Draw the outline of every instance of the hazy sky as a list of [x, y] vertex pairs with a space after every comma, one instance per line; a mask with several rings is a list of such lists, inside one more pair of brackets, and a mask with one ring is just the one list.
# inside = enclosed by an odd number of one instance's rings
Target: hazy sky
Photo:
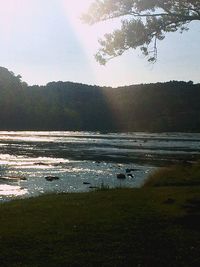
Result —
[[181, 34], [175, 33], [168, 34], [165, 40], [158, 43], [158, 62], [153, 65], [149, 64], [139, 51], [132, 50], [126, 53], [122, 56], [111, 61], [105, 66], [101, 66], [95, 61], [94, 55], [98, 47], [97, 39], [117, 25], [112, 22], [99, 23], [93, 26], [82, 24], [79, 18], [82, 12], [86, 11], [91, 0], [1, 0], [0, 5], [0, 65], [7, 68], [17, 74], [22, 75], [22, 79], [29, 84], [45, 84], [51, 81], [70, 81], [101, 85], [115, 86], [162, 81], [177, 80], [192, 80], [200, 83], [200, 22], [193, 22], [190, 27], [190, 31]]

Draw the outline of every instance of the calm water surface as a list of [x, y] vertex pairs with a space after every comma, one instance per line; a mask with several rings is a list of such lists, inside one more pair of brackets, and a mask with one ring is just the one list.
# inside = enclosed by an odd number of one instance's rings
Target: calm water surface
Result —
[[[0, 200], [5, 200], [14, 198], [18, 196], [23, 197], [33, 196], [49, 192], [81, 192], [93, 190], [91, 187], [100, 187], [102, 183], [107, 186], [112, 187], [122, 186], [135, 187], [141, 186], [148, 175], [151, 172], [158, 166], [162, 166], [182, 160], [195, 160], [200, 158], [200, 134], [180, 133], [165, 133], [159, 134], [137, 133], [116, 133], [104, 134], [93, 132], [5, 132], [0, 132]], [[60, 179], [50, 182], [44, 178], [48, 176], [56, 176]], [[122, 180], [116, 179], [119, 173], [126, 174], [126, 179]], [[132, 175], [127, 177], [126, 169], [134, 169], [130, 174]]]

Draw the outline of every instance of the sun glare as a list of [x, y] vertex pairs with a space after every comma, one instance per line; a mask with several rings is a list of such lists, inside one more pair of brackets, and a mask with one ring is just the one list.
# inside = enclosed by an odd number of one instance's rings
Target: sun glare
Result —
[[1, 184], [0, 187], [0, 199], [4, 196], [9, 196], [7, 197], [16, 196], [21, 196], [25, 195], [28, 191], [29, 190], [19, 187], [21, 186], [13, 185]]
[[[89, 7], [95, 0], [51, 0], [53, 1], [43, 0], [41, 5], [40, 0], [7, 0], [1, 5], [0, 14], [1, 44], [1, 51], [8, 51], [8, 55], [0, 62], [4, 65], [15, 70], [16, 66], [20, 69], [24, 79], [29, 83], [28, 79], [32, 80], [33, 73], [36, 73], [41, 81], [49, 82], [50, 79], [58, 80], [62, 75], [65, 79], [87, 83], [94, 83], [89, 81], [93, 80], [95, 84], [108, 85], [108, 80], [111, 86], [118, 78], [120, 83], [122, 73], [121, 69], [125, 67], [123, 63], [117, 64], [118, 59], [115, 59], [104, 67], [100, 66], [96, 61], [94, 57], [99, 48], [98, 40], [103, 37], [104, 33], [112, 32], [114, 28], [118, 28], [119, 22], [112, 20], [90, 25], [86, 24], [81, 21], [81, 15], [87, 12]], [[86, 72], [89, 73], [90, 78], [82, 73], [78, 64], [72, 69], [71, 67], [67, 78], [65, 78], [65, 67], [68, 68], [67, 61], [72, 62], [82, 62], [87, 65]], [[116, 73], [114, 79], [110, 78], [112, 73]], [[53, 36], [58, 36], [58, 39], [52, 40]], [[58, 63], [62, 62], [62, 69]], [[48, 69], [48, 72], [44, 72], [44, 68]], [[128, 70], [124, 73], [127, 77]], [[26, 64], [23, 62], [28, 62], [28, 69]], [[75, 68], [78, 74], [74, 74]], [[26, 72], [29, 78], [25, 77]]]
[[2, 33], [1, 39], [7, 40], [10, 38], [12, 30], [12, 26], [13, 26], [15, 20], [16, 8], [16, 3], [13, 3], [13, 1], [6, 1], [6, 4], [5, 2], [1, 5], [0, 14], [0, 19], [1, 35]]
[[88, 10], [89, 7], [92, 1], [90, 0], [81, 1], [73, 0], [75, 1], [67, 0], [62, 0], [64, 11], [66, 15], [69, 22], [70, 23], [79, 39], [79, 41], [88, 48], [88, 47], [93, 50], [96, 46], [97, 40], [95, 42], [95, 34], [94, 27], [89, 26], [85, 24], [81, 21], [81, 15]]
[[107, 71], [105, 71], [105, 68], [99, 65], [95, 60], [94, 55], [97, 51], [99, 47], [98, 41], [104, 34], [108, 32], [112, 32], [112, 30], [118, 26], [118, 22], [114, 21], [109, 21], [98, 23], [94, 25], [90, 25], [86, 24], [81, 21], [81, 15], [87, 12], [90, 5], [95, 0], [81, 0], [83, 1], [75, 0], [74, 1], [68, 0], [62, 0], [63, 8], [68, 21], [73, 29], [87, 56], [89, 64], [97, 82], [103, 83], [103, 76], [105, 80], [110, 76], [109, 69], [107, 65]]

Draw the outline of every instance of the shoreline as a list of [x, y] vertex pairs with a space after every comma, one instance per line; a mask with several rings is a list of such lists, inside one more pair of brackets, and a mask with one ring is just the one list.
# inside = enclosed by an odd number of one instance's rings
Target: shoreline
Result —
[[23, 267], [48, 266], [52, 267], [63, 266], [109, 266], [123, 267], [139, 266], [144, 267], [148, 266], [169, 267], [175, 266], [186, 267], [195, 267], [200, 265], [199, 253], [200, 249], [200, 233], [199, 229], [200, 221], [200, 161], [192, 165], [185, 166], [181, 165], [160, 169], [150, 176], [145, 185], [140, 188], [124, 188], [110, 189], [105, 187], [91, 192], [75, 193], [46, 194], [41, 196], [0, 203], [0, 251], [0, 262], [5, 267]]

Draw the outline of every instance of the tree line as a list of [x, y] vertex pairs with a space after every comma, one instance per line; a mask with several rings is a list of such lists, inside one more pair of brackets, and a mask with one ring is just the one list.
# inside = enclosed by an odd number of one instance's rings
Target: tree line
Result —
[[21, 75], [16, 76], [5, 68], [0, 67], [0, 130], [64, 130], [116, 132], [119, 131], [143, 131], [158, 132], [169, 131], [200, 132], [200, 84], [193, 84], [193, 82], [184, 82], [172, 81], [164, 83], [134, 85], [115, 88], [94, 86], [69, 82], [51, 82], [44, 86], [28, 86], [25, 82], [21, 82]]

